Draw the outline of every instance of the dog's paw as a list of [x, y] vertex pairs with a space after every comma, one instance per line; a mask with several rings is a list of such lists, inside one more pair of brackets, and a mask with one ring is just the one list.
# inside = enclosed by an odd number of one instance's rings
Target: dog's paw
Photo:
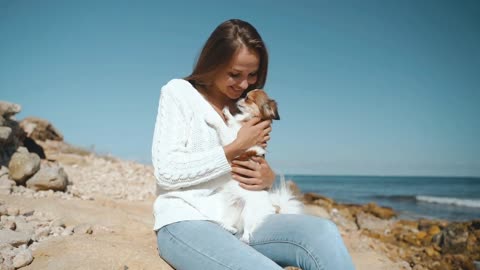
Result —
[[251, 234], [249, 232], [245, 231], [244, 232], [241, 238], [239, 239], [243, 242], [247, 244], [249, 244], [251, 236]]

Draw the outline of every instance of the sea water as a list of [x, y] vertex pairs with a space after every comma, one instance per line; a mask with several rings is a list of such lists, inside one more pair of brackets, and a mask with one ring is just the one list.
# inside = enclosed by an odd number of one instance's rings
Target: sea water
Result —
[[391, 207], [398, 212], [401, 218], [411, 219], [422, 218], [433, 218], [460, 221], [480, 219], [480, 178], [458, 177], [402, 177], [380, 176], [330, 176], [308, 175], [285, 175], [286, 180], [293, 180], [303, 192], [314, 192], [331, 198], [338, 202], [360, 204], [374, 202], [380, 205]]

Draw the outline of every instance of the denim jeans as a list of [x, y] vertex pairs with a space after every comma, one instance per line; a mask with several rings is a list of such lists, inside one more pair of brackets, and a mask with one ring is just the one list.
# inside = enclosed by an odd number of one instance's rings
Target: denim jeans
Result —
[[161, 257], [177, 270], [204, 269], [214, 270], [221, 269], [281, 269], [286, 266], [295, 266], [307, 270], [350, 270], [354, 269], [353, 263], [336, 226], [333, 222], [319, 217], [304, 215], [285, 215], [269, 215], [264, 223], [254, 232], [248, 245], [239, 240], [240, 235], [233, 235], [219, 225], [209, 221], [183, 221], [167, 225], [157, 231], [157, 238], [159, 253]]

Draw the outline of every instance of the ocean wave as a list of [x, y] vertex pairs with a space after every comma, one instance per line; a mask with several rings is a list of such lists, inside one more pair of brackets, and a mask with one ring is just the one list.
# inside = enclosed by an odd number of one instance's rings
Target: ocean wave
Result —
[[439, 204], [445, 204], [459, 206], [465, 207], [480, 208], [480, 200], [470, 199], [464, 199], [454, 198], [444, 197], [426, 196], [418, 195], [420, 196], [415, 196], [416, 200], [422, 202], [432, 203]]
[[457, 206], [462, 207], [480, 208], [480, 200], [476, 199], [466, 199], [447, 197], [443, 197], [420, 195], [377, 195], [372, 197], [375, 199], [386, 200], [396, 202], [421, 203], [444, 204]]

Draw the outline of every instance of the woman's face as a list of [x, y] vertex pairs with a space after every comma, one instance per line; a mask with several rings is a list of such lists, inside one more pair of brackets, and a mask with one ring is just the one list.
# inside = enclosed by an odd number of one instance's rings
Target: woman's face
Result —
[[242, 46], [234, 55], [231, 62], [226, 69], [219, 72], [213, 83], [216, 89], [222, 93], [222, 94], [231, 99], [238, 99], [248, 87], [256, 82], [260, 59], [258, 53], [252, 50], [248, 50], [246, 47]]

